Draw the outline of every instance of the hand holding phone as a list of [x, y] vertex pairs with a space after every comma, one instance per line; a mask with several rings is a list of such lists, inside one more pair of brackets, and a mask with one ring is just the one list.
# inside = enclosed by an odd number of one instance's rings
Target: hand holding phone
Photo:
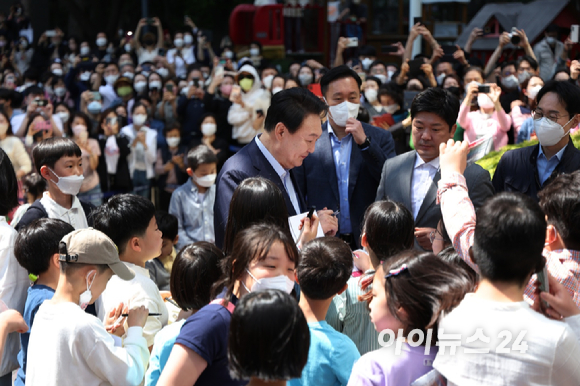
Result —
[[346, 47], [358, 47], [359, 44], [358, 39], [357, 37], [350, 37], [348, 39]]

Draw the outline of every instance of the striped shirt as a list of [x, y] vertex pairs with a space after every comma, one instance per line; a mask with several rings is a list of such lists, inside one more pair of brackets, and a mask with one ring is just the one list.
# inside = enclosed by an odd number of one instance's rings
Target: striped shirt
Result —
[[[469, 197], [466, 182], [463, 174], [453, 173], [447, 176], [442, 174], [439, 184], [437, 201], [441, 206], [441, 210], [446, 228], [455, 249], [464, 261], [479, 273], [479, 268], [469, 255], [469, 250], [473, 244], [474, 232], [476, 221], [475, 210]], [[580, 307], [580, 251], [574, 251], [565, 249], [550, 252], [544, 249], [548, 273], [565, 286], [573, 297], [576, 304]], [[536, 275], [534, 274], [525, 289], [524, 299], [532, 305], [536, 297]]]
[[[369, 309], [367, 303], [358, 301], [358, 296], [365, 293], [361, 288], [362, 281], [368, 278], [372, 279], [375, 271], [371, 269], [366, 271], [361, 277], [352, 277], [347, 281], [348, 289], [341, 294], [334, 297], [327, 314], [326, 319], [328, 324], [338, 331], [348, 336], [355, 344], [361, 355], [381, 348], [378, 342], [378, 333], [370, 319]], [[368, 290], [373, 289], [371, 284]]]

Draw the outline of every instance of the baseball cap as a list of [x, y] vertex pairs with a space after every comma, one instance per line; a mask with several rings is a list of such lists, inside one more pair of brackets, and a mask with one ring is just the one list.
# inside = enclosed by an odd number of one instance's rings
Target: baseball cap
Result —
[[86, 228], [84, 229], [76, 230], [64, 236], [59, 243], [59, 260], [68, 263], [99, 264], [106, 264], [120, 278], [124, 280], [132, 280], [136, 274], [120, 261], [118, 249], [114, 242], [104, 233], [93, 228]]

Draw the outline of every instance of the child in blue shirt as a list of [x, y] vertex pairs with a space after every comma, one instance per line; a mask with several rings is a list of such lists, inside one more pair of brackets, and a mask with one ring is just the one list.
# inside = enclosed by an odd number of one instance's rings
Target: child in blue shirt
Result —
[[331, 237], [326, 237], [313, 240], [305, 245], [299, 254], [301, 258], [296, 271], [296, 282], [300, 285], [301, 295], [299, 304], [306, 318], [310, 331], [310, 346], [307, 364], [303, 370], [301, 378], [292, 379], [288, 382], [289, 386], [329, 385], [347, 385], [354, 363], [361, 357], [353, 341], [345, 335], [335, 330], [325, 321], [326, 315], [334, 296], [341, 293], [347, 289], [347, 282], [351, 275], [353, 267], [352, 253], [348, 245], [340, 239]]
[[187, 173], [191, 178], [173, 192], [169, 207], [169, 213], [177, 217], [179, 224], [178, 232], [179, 238], [175, 249], [179, 250], [190, 243], [200, 241], [215, 242], [213, 211], [216, 193], [215, 181], [217, 176], [217, 164], [218, 160], [214, 152], [205, 145], [200, 145], [190, 150], [187, 156]]
[[[36, 313], [43, 302], [48, 299], [52, 299], [58, 283], [60, 273], [58, 249], [60, 240], [69, 233], [74, 231], [73, 226], [61, 220], [45, 218], [32, 221], [28, 226], [21, 230], [15, 242], [14, 252], [19, 264], [29, 272], [30, 278], [34, 281], [34, 285], [28, 288], [28, 293], [23, 314], [23, 318], [28, 326], [32, 329]], [[21, 348], [17, 358], [20, 367], [14, 384], [18, 386], [25, 386], [28, 344], [31, 330], [20, 335]]]

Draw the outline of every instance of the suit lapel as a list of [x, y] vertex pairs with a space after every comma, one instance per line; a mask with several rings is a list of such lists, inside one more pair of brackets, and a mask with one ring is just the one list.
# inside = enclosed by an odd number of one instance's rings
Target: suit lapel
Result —
[[425, 196], [417, 216], [415, 223], [417, 224], [421, 219], [427, 212], [430, 207], [434, 205], [436, 201], [437, 191], [437, 184], [441, 177], [439, 169], [435, 175]]
[[[403, 203], [410, 211], [412, 208], [411, 198], [412, 184], [412, 178], [414, 167], [416, 152], [414, 151], [409, 152], [406, 160], [401, 163], [401, 168], [397, 176], [400, 184], [400, 188], [402, 192], [402, 196], [404, 199]], [[387, 181], [387, 185], [388, 184], [393, 182]]]
[[[323, 132], [321, 136], [318, 140], [316, 146], [320, 148], [320, 152], [322, 159], [322, 170], [324, 174], [328, 177], [328, 181], [332, 192], [335, 197], [336, 202], [340, 202], [339, 194], [338, 189], [338, 178], [336, 174], [336, 170], [333, 156], [333, 152], [331, 144], [330, 135], [328, 131], [328, 121], [323, 125], [322, 130]], [[318, 164], [313, 166], [317, 168]]]

